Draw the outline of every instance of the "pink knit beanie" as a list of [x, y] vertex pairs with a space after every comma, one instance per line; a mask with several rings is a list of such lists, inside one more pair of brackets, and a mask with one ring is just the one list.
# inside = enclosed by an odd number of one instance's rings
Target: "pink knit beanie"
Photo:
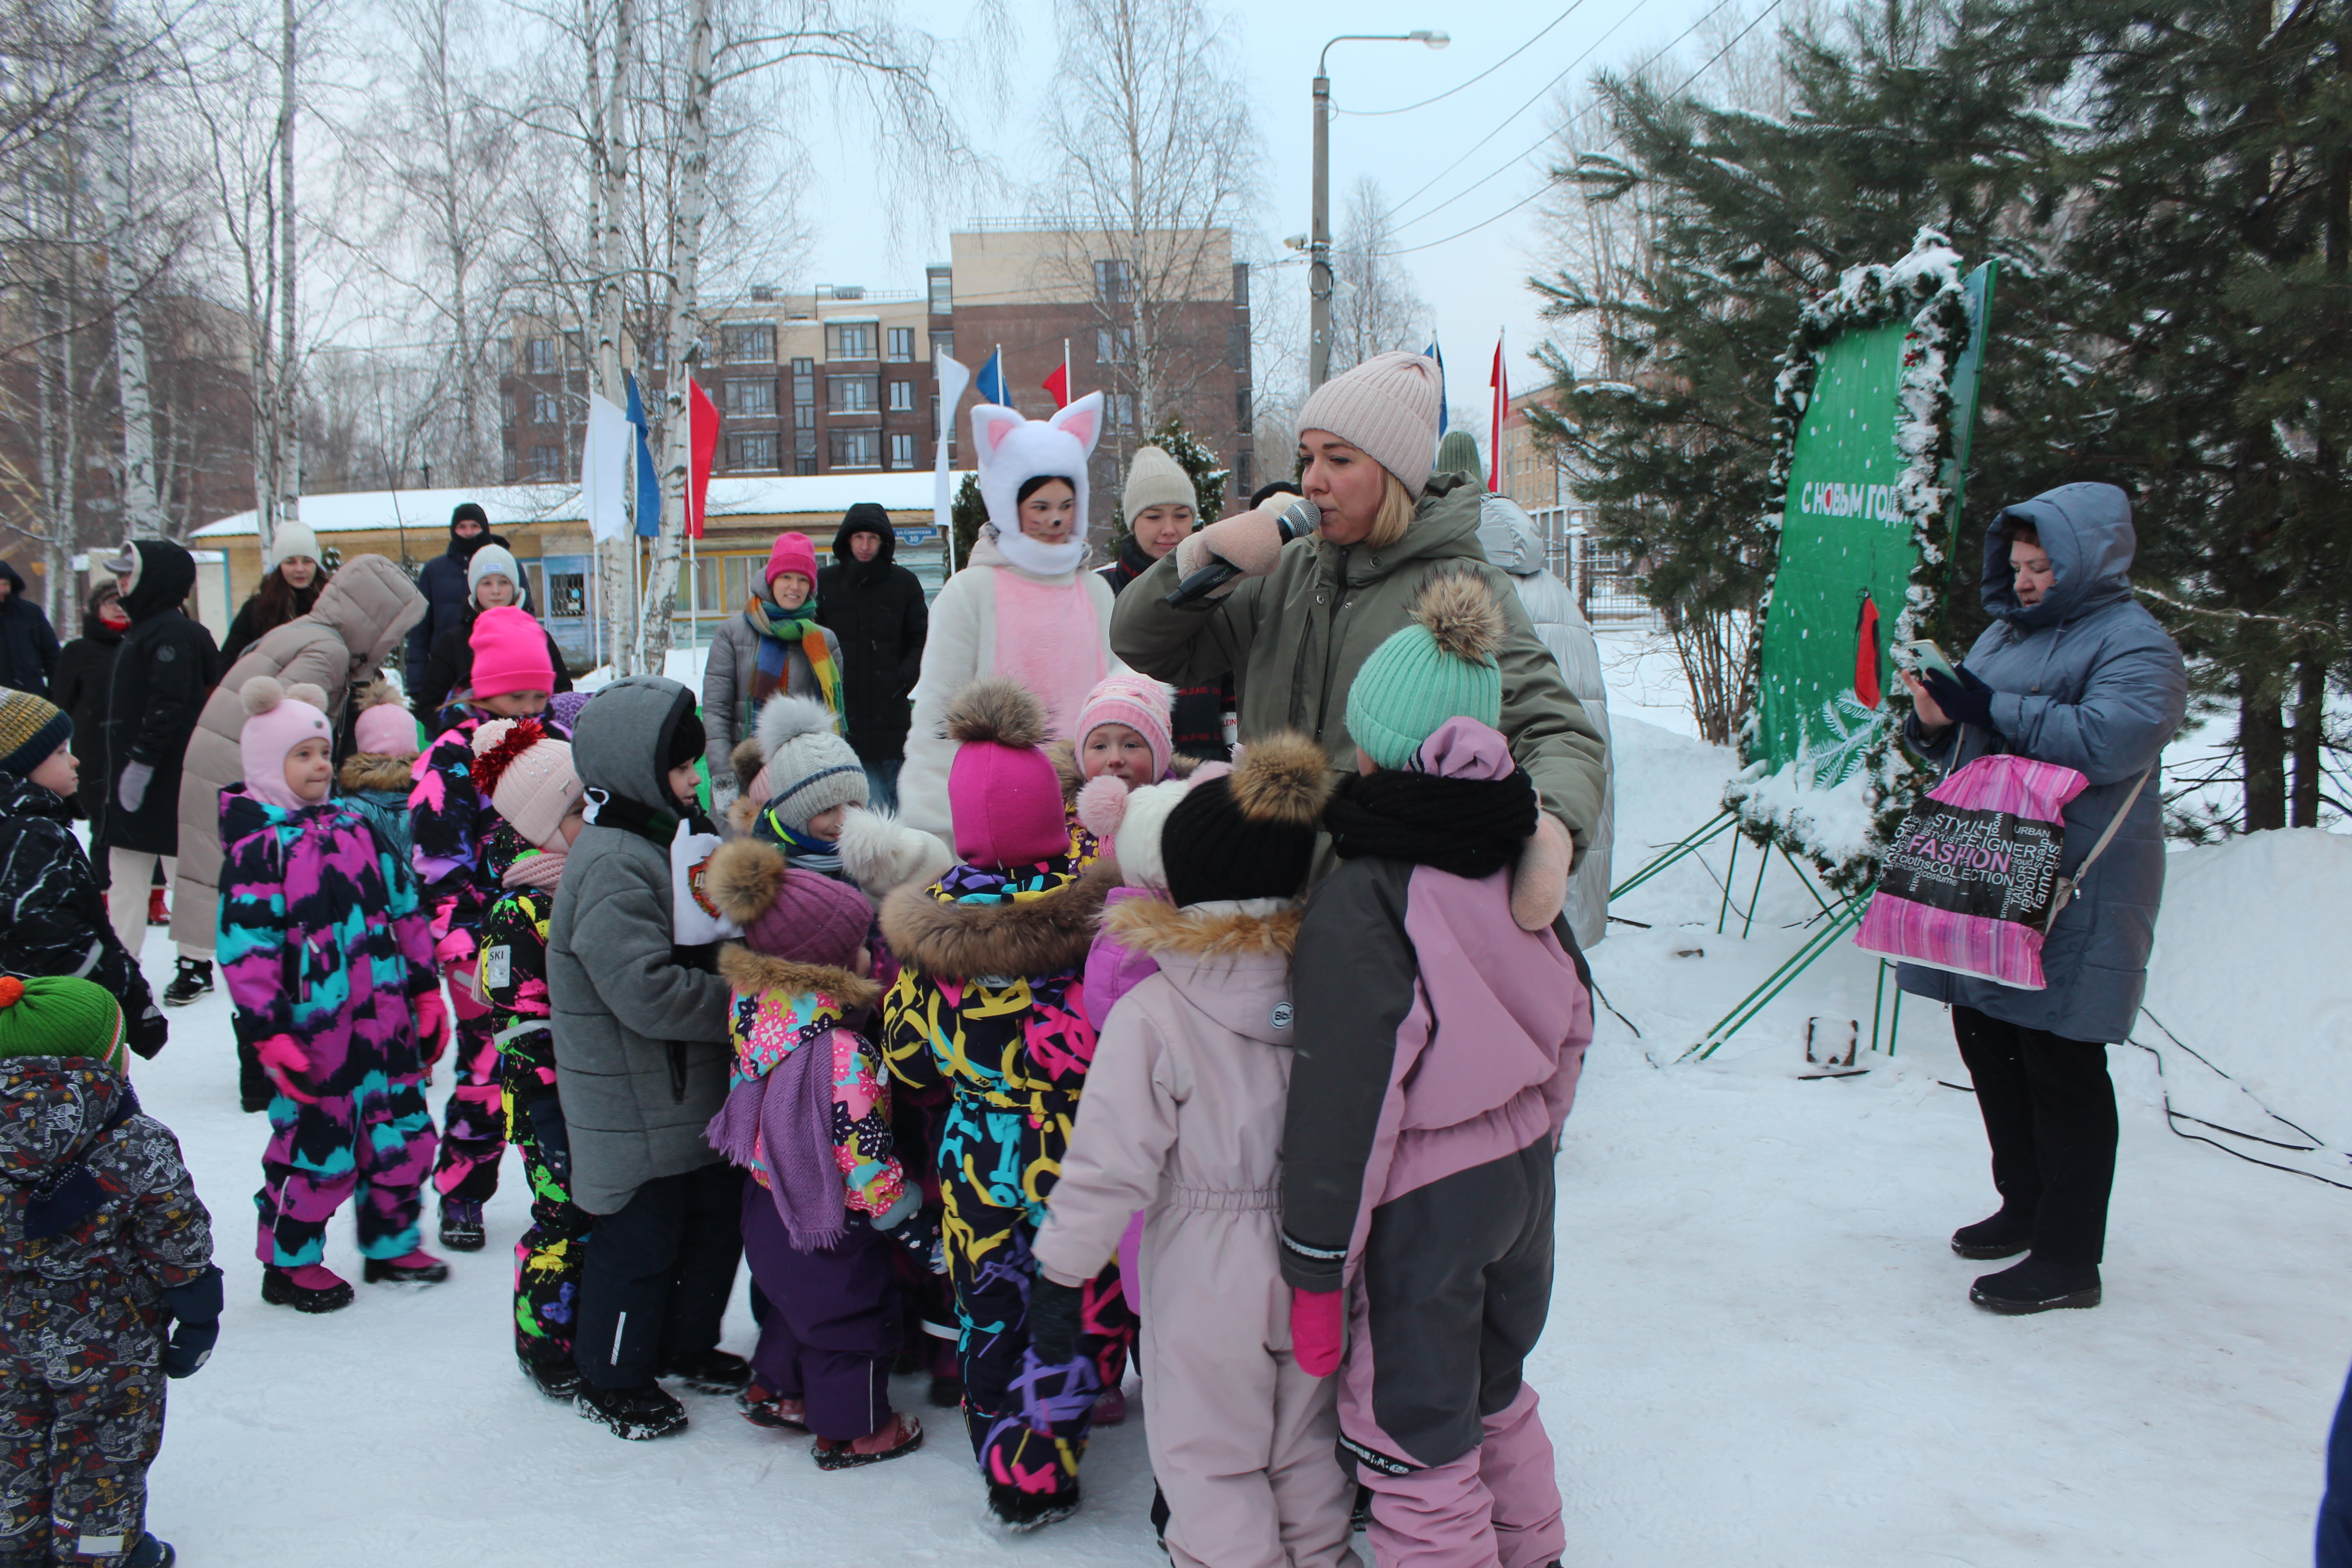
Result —
[[474, 657], [470, 693], [478, 699], [524, 691], [551, 691], [555, 680], [544, 630], [526, 611], [515, 606], [500, 606], [479, 613], [468, 638]]
[[569, 744], [549, 735], [538, 721], [498, 719], [480, 725], [470, 742], [475, 758], [468, 772], [475, 787], [530, 845], [544, 849], [555, 847], [562, 823], [583, 798], [584, 789], [576, 774]]
[[372, 683], [361, 699], [362, 707], [354, 724], [353, 742], [355, 752], [404, 759], [415, 758], [421, 750], [417, 725], [414, 714], [389, 684], [381, 680]]
[[866, 945], [874, 914], [873, 906], [856, 888], [814, 870], [786, 868], [774, 899], [762, 914], [743, 923], [743, 941], [753, 952], [798, 963], [852, 968], [858, 951]]
[[814, 545], [806, 534], [788, 531], [778, 536], [772, 547], [762, 580], [763, 584], [772, 584], [775, 576], [787, 572], [799, 574], [808, 580], [812, 595], [814, 591], [818, 570]]
[[1074, 730], [1082, 769], [1087, 740], [1096, 728], [1111, 723], [1127, 725], [1145, 738], [1152, 756], [1151, 776], [1141, 783], [1153, 783], [1167, 776], [1172, 757], [1172, 692], [1165, 684], [1135, 675], [1113, 675], [1097, 683], [1087, 695]]
[[1437, 438], [1442, 381], [1436, 362], [1420, 353], [1395, 352], [1374, 356], [1315, 390], [1301, 407], [1297, 419], [1297, 431], [1325, 430], [1359, 447], [1403, 484], [1412, 497], [1418, 500], [1431, 474]]
[[331, 731], [323, 710], [326, 699], [322, 689], [306, 682], [288, 688], [270, 676], [256, 676], [246, 681], [239, 693], [247, 715], [239, 733], [240, 758], [247, 794], [267, 804], [290, 810], [302, 810], [319, 803], [302, 800], [285, 782], [285, 759], [296, 746], [314, 738], [331, 742]]
[[967, 865], [997, 869], [1029, 865], [1067, 854], [1069, 833], [1058, 773], [1043, 747], [1051, 733], [1043, 705], [1034, 695], [1010, 679], [990, 677], [966, 687], [950, 704], [946, 723], [948, 737], [959, 744], [950, 771], [949, 795], [956, 853]]

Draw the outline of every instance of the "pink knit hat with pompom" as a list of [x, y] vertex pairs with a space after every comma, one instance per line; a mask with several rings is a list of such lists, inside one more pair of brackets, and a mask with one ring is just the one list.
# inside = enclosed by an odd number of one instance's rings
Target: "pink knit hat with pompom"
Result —
[[1087, 739], [1094, 730], [1107, 724], [1124, 724], [1144, 737], [1152, 757], [1151, 776], [1141, 783], [1158, 782], [1168, 774], [1172, 758], [1172, 689], [1164, 684], [1139, 675], [1124, 674], [1107, 677], [1088, 692], [1073, 730], [1082, 769]]
[[1011, 679], [991, 677], [966, 687], [950, 703], [945, 722], [949, 738], [959, 744], [950, 769], [949, 794], [956, 854], [967, 864], [994, 869], [1031, 865], [1067, 854], [1069, 836], [1059, 776], [1043, 745], [1050, 734], [1044, 706], [1034, 695]]

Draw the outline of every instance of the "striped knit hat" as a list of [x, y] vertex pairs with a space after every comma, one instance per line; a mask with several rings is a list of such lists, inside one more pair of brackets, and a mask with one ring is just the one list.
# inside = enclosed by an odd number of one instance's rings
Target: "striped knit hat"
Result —
[[0, 1058], [36, 1057], [85, 1057], [97, 1058], [118, 1072], [128, 1068], [122, 1009], [112, 995], [95, 983], [75, 977], [0, 975]]
[[0, 770], [20, 776], [28, 775], [71, 738], [71, 719], [56, 705], [40, 697], [13, 689], [0, 689]]

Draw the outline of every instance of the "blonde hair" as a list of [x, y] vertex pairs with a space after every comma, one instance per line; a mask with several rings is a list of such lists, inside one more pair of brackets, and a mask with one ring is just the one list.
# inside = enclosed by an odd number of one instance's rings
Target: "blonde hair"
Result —
[[1366, 545], [1374, 550], [1386, 549], [1402, 542], [1414, 519], [1416, 509], [1415, 500], [1401, 479], [1383, 469], [1386, 487], [1382, 500], [1365, 539]]

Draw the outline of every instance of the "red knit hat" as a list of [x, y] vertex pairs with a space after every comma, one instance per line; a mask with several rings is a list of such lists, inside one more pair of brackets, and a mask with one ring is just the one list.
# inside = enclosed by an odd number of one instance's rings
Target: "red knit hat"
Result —
[[555, 679], [544, 629], [526, 612], [516, 606], [500, 606], [480, 612], [474, 624], [469, 639], [473, 656], [471, 693], [477, 700], [520, 691], [551, 692]]
[[992, 677], [969, 685], [950, 703], [945, 721], [949, 738], [959, 743], [950, 772], [949, 796], [957, 855], [967, 864], [990, 868], [1025, 866], [1067, 854], [1069, 833], [1058, 773], [1042, 746], [1051, 734], [1043, 705], [1034, 694], [1012, 680]]
[[808, 580], [812, 595], [814, 590], [818, 571], [814, 548], [807, 535], [795, 531], [787, 531], [778, 536], [772, 548], [762, 580], [763, 584], [772, 584], [775, 576], [787, 572], [799, 574]]

